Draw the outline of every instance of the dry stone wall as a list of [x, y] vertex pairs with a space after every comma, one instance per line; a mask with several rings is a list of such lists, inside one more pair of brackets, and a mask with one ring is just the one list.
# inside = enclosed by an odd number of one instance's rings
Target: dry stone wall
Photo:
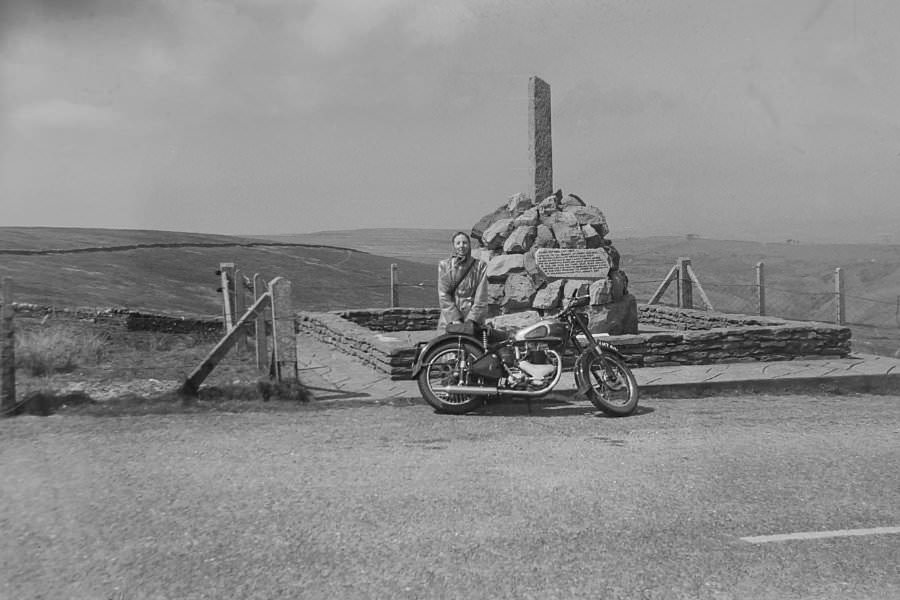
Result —
[[[816, 357], [847, 357], [851, 350], [851, 332], [849, 328], [823, 323], [790, 321], [776, 318], [725, 314], [658, 306], [641, 305], [640, 309], [642, 323], [664, 326], [669, 330], [628, 335], [613, 335], [606, 338], [621, 351], [632, 366], [639, 367], [687, 365], [755, 361], [777, 361]], [[386, 329], [371, 330], [365, 327], [366, 322], [378, 324], [383, 320], [379, 313], [391, 312], [395, 318], [406, 309], [373, 310], [367, 311], [337, 311], [330, 313], [300, 313], [297, 320], [299, 332], [312, 336], [388, 375], [393, 379], [404, 379], [410, 376], [416, 342], [428, 340], [434, 333], [438, 311], [434, 310], [430, 329], [405, 337], [380, 334]]]
[[372, 331], [384, 331], [388, 332], [430, 330], [436, 329], [440, 314], [440, 308], [394, 308], [390, 309], [365, 309], [338, 311], [331, 313]]
[[[296, 324], [298, 333], [308, 335], [333, 347], [337, 350], [356, 359], [378, 371], [389, 375], [391, 379], [408, 379], [411, 375], [417, 339], [413, 336], [396, 337], [385, 335], [343, 318], [338, 312], [325, 313], [301, 312], [296, 315]], [[433, 335], [433, 330], [426, 332], [422, 337], [423, 341]], [[298, 340], [298, 347], [303, 342]]]
[[154, 331], [162, 333], [180, 333], [198, 334], [210, 337], [217, 337], [224, 334], [224, 324], [222, 318], [200, 318], [147, 313], [121, 308], [96, 309], [92, 308], [65, 308], [25, 303], [12, 303], [17, 318], [60, 321], [88, 321], [94, 323], [111, 325], [130, 331]]

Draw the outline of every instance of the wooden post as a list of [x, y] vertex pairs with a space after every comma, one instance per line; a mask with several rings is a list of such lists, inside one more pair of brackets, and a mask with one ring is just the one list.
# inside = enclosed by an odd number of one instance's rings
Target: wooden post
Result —
[[205, 358], [203, 362], [191, 373], [181, 388], [181, 392], [186, 396], [193, 396], [198, 393], [200, 385], [236, 342], [238, 338], [242, 333], [244, 328], [257, 313], [262, 310], [271, 302], [271, 297], [268, 293], [259, 298], [241, 318], [235, 326], [230, 329], [222, 339]]
[[[268, 341], [266, 329], [266, 312], [264, 308], [256, 313], [255, 328], [255, 349], [257, 368], [261, 370], [268, 369], [269, 362], [268, 347]], [[262, 276], [257, 272], [253, 278], [253, 292], [255, 301], [267, 293], [267, 288]]]
[[765, 286], [764, 263], [759, 261], [756, 265], [756, 276], [758, 292], [758, 314], [761, 316], [766, 316]]
[[551, 109], [550, 85], [538, 77], [534, 76], [529, 79], [528, 95], [529, 99], [529, 108], [528, 112], [530, 168], [534, 193], [534, 198], [535, 203], [542, 201], [553, 193], [552, 144]]
[[698, 277], [689, 263], [687, 266], [687, 270], [692, 283], [696, 288], [704, 304], [709, 311], [713, 311], [715, 310], [704, 290], [700, 282]]
[[[243, 282], [243, 274], [239, 269], [235, 268], [233, 272], [233, 277], [232, 282], [233, 288], [234, 310], [234, 317], [235, 321], [239, 320], [244, 314], [246, 310], [246, 297]], [[238, 339], [238, 345], [242, 352], [249, 349], [249, 341], [247, 337], [247, 329], [244, 327]]]
[[390, 308], [395, 308], [399, 307], [398, 265], [393, 262], [390, 267]]
[[230, 281], [233, 279], [234, 263], [220, 263], [219, 269], [221, 289], [223, 300], [223, 310], [225, 329], [226, 333], [231, 331], [234, 321], [232, 298], [230, 289], [231, 285]]
[[836, 268], [835, 271], [835, 324], [842, 325], [846, 322], [845, 306], [844, 285], [841, 268]]
[[674, 265], [670, 270], [661, 284], [648, 301], [647, 304], [652, 305], [658, 303], [672, 281], [677, 279], [678, 275], [678, 265]]
[[15, 366], [15, 337], [12, 300], [12, 280], [8, 277], [2, 277], [2, 294], [0, 308], [0, 415], [5, 416], [9, 415], [16, 403]]
[[678, 260], [678, 267], [679, 273], [677, 282], [678, 284], [678, 304], [679, 308], [693, 308], [692, 291], [692, 281], [690, 275], [691, 258], [681, 257]]
[[272, 296], [273, 342], [275, 353], [275, 376], [278, 381], [299, 379], [296, 358], [296, 338], [294, 318], [291, 301], [291, 282], [281, 277], [277, 277], [268, 284]]

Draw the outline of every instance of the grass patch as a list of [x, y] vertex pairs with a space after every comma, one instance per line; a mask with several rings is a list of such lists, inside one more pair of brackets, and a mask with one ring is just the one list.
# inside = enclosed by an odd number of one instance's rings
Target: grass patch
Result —
[[56, 373], [71, 372], [81, 366], [98, 364], [103, 358], [108, 338], [104, 335], [67, 324], [54, 324], [29, 331], [16, 332], [15, 363], [17, 369], [21, 369], [32, 376], [39, 377]]
[[[262, 380], [255, 383], [203, 386], [196, 396], [185, 395], [175, 390], [149, 395], [125, 394], [119, 397], [99, 402], [90, 400], [79, 402], [58, 401], [34, 406], [34, 410], [23, 411], [32, 414], [52, 414], [61, 408], [66, 414], [93, 416], [125, 416], [187, 414], [214, 412], [269, 412], [290, 410], [309, 405], [314, 396], [300, 382], [288, 382], [280, 383]], [[45, 396], [54, 395], [48, 391]]]

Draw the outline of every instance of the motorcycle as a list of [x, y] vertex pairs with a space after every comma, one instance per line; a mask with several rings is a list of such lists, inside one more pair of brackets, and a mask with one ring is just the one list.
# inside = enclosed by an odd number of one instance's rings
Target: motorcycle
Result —
[[543, 397], [555, 389], [561, 380], [565, 362], [571, 363], [571, 357], [575, 356], [573, 370], [577, 387], [576, 398], [588, 398], [596, 408], [611, 416], [628, 416], [637, 409], [639, 393], [635, 377], [620, 352], [609, 342], [596, 340], [589, 330], [586, 315], [580, 309], [588, 305], [590, 296], [573, 297], [561, 312], [513, 332], [508, 332], [490, 327], [481, 327], [471, 321], [446, 327], [447, 332], [417, 347], [413, 373], [422, 396], [438, 413], [463, 414], [478, 408], [489, 396]]

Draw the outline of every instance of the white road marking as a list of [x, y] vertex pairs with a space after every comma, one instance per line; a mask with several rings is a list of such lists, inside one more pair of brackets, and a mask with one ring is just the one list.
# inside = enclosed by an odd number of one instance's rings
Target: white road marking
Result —
[[810, 532], [799, 532], [793, 533], [758, 536], [742, 537], [741, 540], [750, 543], [761, 543], [778, 542], [796, 540], [804, 540], [843, 537], [875, 535], [894, 534], [900, 534], [900, 527], [878, 527], [874, 528], [841, 530]]

